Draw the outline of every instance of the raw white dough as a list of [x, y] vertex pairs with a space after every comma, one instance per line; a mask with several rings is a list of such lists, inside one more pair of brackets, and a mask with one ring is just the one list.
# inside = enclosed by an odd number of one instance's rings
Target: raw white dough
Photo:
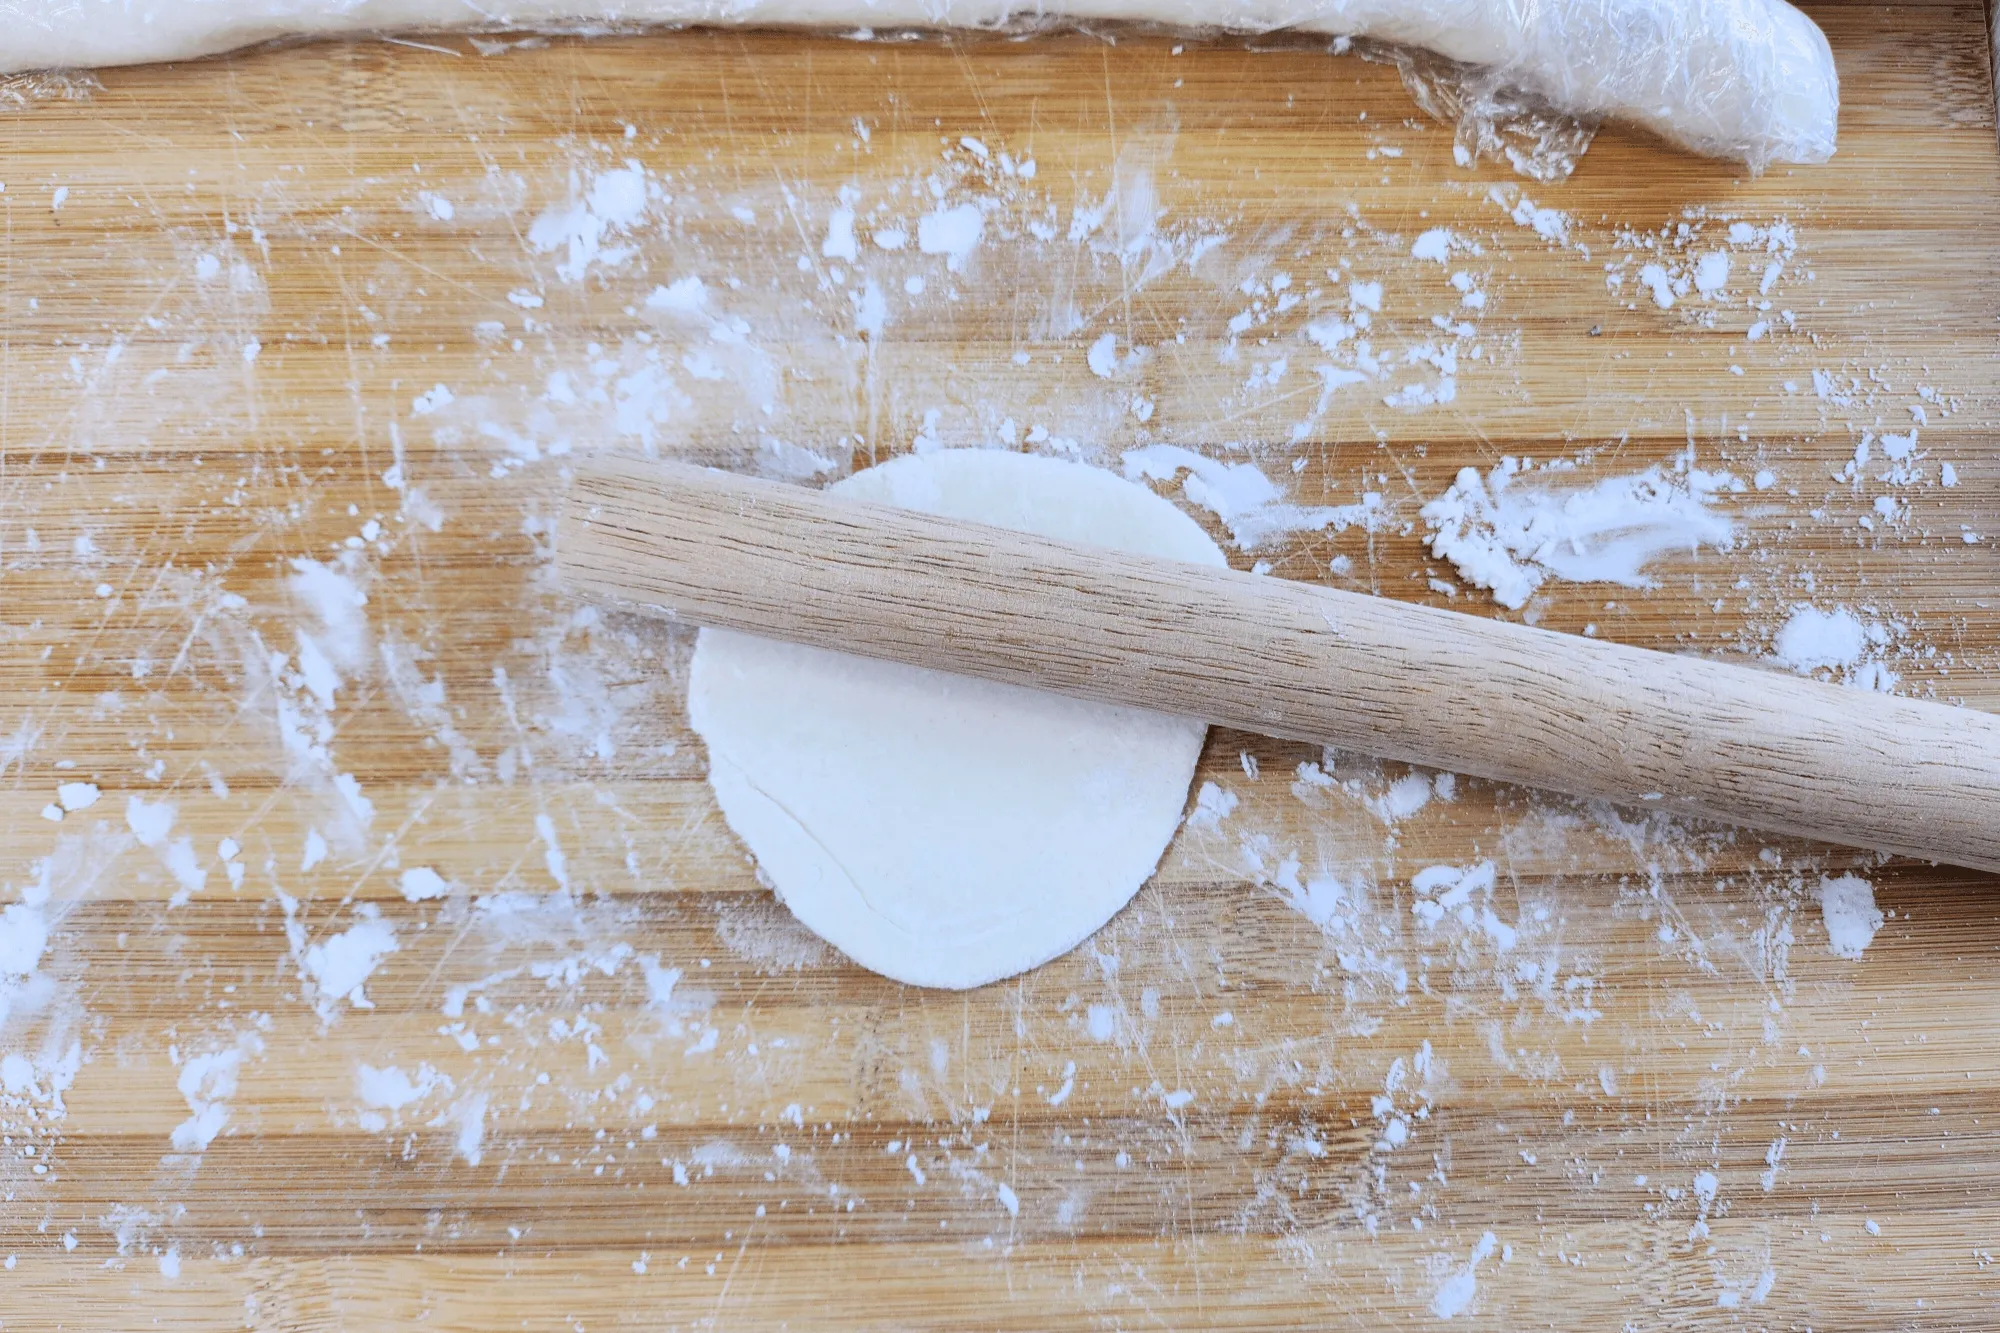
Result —
[[[694, 651], [689, 716], [710, 751], [710, 781], [729, 825], [749, 847], [778, 894], [801, 922], [864, 966], [900, 981], [968, 989], [1030, 968], [1072, 949], [1123, 907], [1151, 874], [1178, 824], [1207, 727], [1202, 722], [705, 628]], [[1222, 552], [1194, 521], [1151, 491], [1105, 471], [1062, 461], [998, 451], [958, 450], [902, 457], [830, 486], [834, 493], [1066, 539], [1210, 565], [1225, 564]]]
[[1507, 79], [1572, 112], [1633, 120], [1696, 150], [1751, 162], [1821, 162], [1834, 151], [1839, 84], [1827, 41], [1813, 21], [1781, 0], [0, 0], [0, 73], [39, 68], [125, 64], [186, 58], [279, 37], [428, 29], [656, 24], [857, 28], [985, 28], [1020, 21], [1151, 21], [1182, 28], [1259, 32], [1288, 29], [1377, 39], [1432, 49], [1459, 61], [1497, 68]]

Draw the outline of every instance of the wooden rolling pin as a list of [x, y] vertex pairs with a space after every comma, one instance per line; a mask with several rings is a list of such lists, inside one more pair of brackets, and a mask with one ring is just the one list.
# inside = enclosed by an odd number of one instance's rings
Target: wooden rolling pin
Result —
[[750, 633], [1173, 714], [1499, 780], [2000, 872], [2000, 719], [1971, 709], [1916, 701], [1272, 578], [1063, 542], [693, 467], [609, 456], [582, 462], [563, 509], [557, 548], [560, 577], [575, 594]]

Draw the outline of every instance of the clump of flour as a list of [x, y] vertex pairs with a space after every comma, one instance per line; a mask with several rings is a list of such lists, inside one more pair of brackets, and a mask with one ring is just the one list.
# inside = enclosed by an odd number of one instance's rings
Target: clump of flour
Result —
[[1884, 913], [1876, 906], [1873, 885], [1853, 873], [1821, 879], [1818, 890], [1829, 949], [1838, 957], [1859, 960], [1885, 921]]
[[1548, 578], [1640, 588], [1656, 586], [1645, 567], [1668, 553], [1692, 553], [1704, 546], [1727, 550], [1736, 529], [1731, 520], [1711, 507], [1714, 497], [1740, 486], [1728, 473], [1707, 472], [1685, 465], [1672, 472], [1656, 467], [1583, 486], [1562, 486], [1551, 473], [1533, 474], [1519, 458], [1507, 457], [1483, 478], [1474, 468], [1462, 468], [1450, 488], [1419, 511], [1430, 531], [1428, 546], [1433, 554], [1452, 563], [1471, 584], [1491, 590], [1500, 605], [1519, 610]]

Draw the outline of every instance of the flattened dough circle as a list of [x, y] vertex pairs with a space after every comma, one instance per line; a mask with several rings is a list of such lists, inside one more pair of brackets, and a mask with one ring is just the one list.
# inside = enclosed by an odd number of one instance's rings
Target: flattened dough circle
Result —
[[[966, 989], [1025, 970], [1072, 949], [1123, 907], [1151, 874], [1179, 822], [1207, 727], [1201, 722], [705, 628], [694, 652], [689, 695], [690, 720], [710, 751], [710, 782], [729, 825], [749, 848], [777, 893], [802, 923], [864, 966], [900, 981]], [[902, 457], [831, 486], [834, 493], [1081, 542], [1218, 566], [1225, 557], [1198, 525], [1166, 500], [1109, 472], [1073, 463], [999, 451], [961, 450]]]

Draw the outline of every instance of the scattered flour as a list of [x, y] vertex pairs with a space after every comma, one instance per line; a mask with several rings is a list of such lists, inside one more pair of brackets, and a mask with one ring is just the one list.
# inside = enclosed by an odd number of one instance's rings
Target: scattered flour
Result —
[[1477, 1291], [1477, 1269], [1482, 1262], [1492, 1256], [1497, 1246], [1497, 1238], [1493, 1232], [1484, 1232], [1464, 1267], [1456, 1270], [1437, 1288], [1430, 1306], [1431, 1313], [1441, 1319], [1451, 1319], [1463, 1313], [1471, 1306]]
[[82, 835], [60, 835], [50, 853], [33, 864], [33, 877], [0, 912], [0, 1132], [17, 1149], [54, 1135], [66, 1113], [65, 1096], [85, 1062], [80, 1033], [87, 1018], [74, 987], [60, 978], [50, 962], [56, 931], [68, 912], [95, 892], [101, 880], [115, 871], [120, 855], [132, 845], [130, 837], [100, 823]]
[[[126, 818], [85, 822], [116, 838], [91, 859], [108, 864], [136, 841], [167, 864], [178, 890], [199, 889], [193, 841], [175, 828], [234, 828], [251, 847], [217, 852], [232, 873], [284, 880], [274, 889], [302, 975], [318, 988], [308, 999], [329, 1020], [345, 1000], [365, 1007], [367, 981], [398, 948], [418, 949], [369, 908], [308, 945], [303, 904], [324, 903], [328, 886], [389, 881], [428, 921], [430, 950], [450, 935], [440, 1041], [479, 1091], [454, 1086], [427, 1065], [355, 1065], [352, 1045], [336, 1069], [355, 1069], [354, 1095], [370, 1129], [419, 1107], [460, 1161], [506, 1156], [488, 1136], [527, 1096], [557, 1098], [579, 1126], [606, 1125], [621, 1165], [632, 1139], [666, 1136], [685, 1106], [662, 1080], [647, 1090], [648, 1060], [631, 1058], [602, 1033], [600, 1007], [639, 1000], [637, 979], [619, 969], [639, 963], [645, 1007], [633, 1043], [685, 1037], [667, 1051], [776, 1086], [800, 1067], [774, 1026], [745, 1049], [745, 1024], [719, 1016], [701, 941], [670, 956], [635, 953], [643, 929], [607, 906], [602, 936], [582, 940], [576, 922], [601, 885], [652, 883], [671, 862], [661, 838], [686, 841], [688, 830], [640, 838], [618, 778], [653, 761], [629, 715], [655, 712], [632, 680], [657, 675], [671, 698], [673, 658], [629, 649], [635, 631], [572, 621], [541, 599], [543, 565], [527, 574], [517, 642], [486, 662], [443, 661], [443, 649], [415, 632], [395, 641], [395, 626], [410, 619], [408, 564], [378, 566], [403, 529], [418, 540], [450, 520], [487, 523], [546, 557], [546, 498], [566, 455], [603, 444], [668, 452], [688, 441], [737, 452], [726, 463], [794, 480], [839, 476], [879, 447], [893, 451], [917, 432], [952, 443], [1005, 443], [1078, 457], [1122, 457], [1126, 471], [1178, 489], [1225, 527], [1241, 550], [1271, 550], [1300, 533], [1414, 534], [1402, 518], [1389, 518], [1373, 488], [1394, 488], [1407, 445], [1419, 437], [1401, 413], [1379, 413], [1384, 393], [1397, 408], [1438, 406], [1464, 381], [1470, 398], [1506, 390], [1524, 328], [1499, 321], [1488, 337], [1470, 321], [1488, 293], [1503, 310], [1519, 289], [1505, 269], [1507, 244], [1586, 258], [1602, 229], [1511, 192], [1501, 202], [1512, 225], [1456, 221], [1410, 237], [1378, 230], [1357, 209], [1347, 255], [1289, 240], [1276, 272], [1253, 215], [1177, 218], [1151, 184], [1173, 174], [1164, 149], [1148, 170], [1125, 163], [1072, 208], [1063, 192], [1045, 198], [1018, 192], [1033, 163], [1011, 162], [1001, 144], [947, 150], [967, 164], [957, 175], [930, 164], [897, 192], [792, 182], [770, 192], [721, 195], [715, 182], [673, 180], [598, 153], [569, 181], [566, 198], [519, 213], [530, 257], [508, 253], [480, 312], [481, 361], [412, 375], [395, 403], [408, 406], [390, 432], [395, 513], [353, 515], [351, 543], [313, 547], [284, 569], [281, 606], [258, 606], [263, 631], [239, 691], [216, 691], [228, 709], [251, 703], [271, 715], [298, 761], [282, 796], [325, 799], [299, 821], [306, 828], [303, 856], [295, 842], [271, 851], [204, 803], [200, 781], [176, 780], [171, 800], [140, 800]], [[1561, 895], [1531, 896], [1541, 871], [1511, 870], [1544, 856], [1555, 882], [1599, 843], [1628, 850], [1635, 887], [1613, 909], [1657, 928], [1661, 957], [1687, 959], [1689, 974], [1736, 966], [1773, 995], [1773, 1011], [1728, 1034], [1776, 1065], [1789, 1049], [1774, 1037], [1789, 1021], [1777, 1005], [1791, 993], [1783, 967], [1795, 911], [1806, 912], [1815, 875], [1785, 847], [1789, 888], [1771, 879], [1716, 895], [1731, 911], [1709, 910], [1705, 896], [1671, 893], [1677, 876], [1703, 869], [1704, 833], [1664, 822], [1620, 823], [1623, 818], [1522, 797], [1529, 810], [1452, 848], [1431, 845], [1431, 802], [1451, 799], [1447, 780], [1378, 767], [1359, 780], [1329, 757], [1279, 776], [1275, 799], [1286, 785], [1314, 811], [1313, 835], [1289, 846], [1259, 821], [1273, 787], [1256, 790], [1257, 767], [1246, 760], [1247, 787], [1202, 784], [1177, 853], [1205, 875], [1247, 881], [1319, 928], [1299, 932], [1323, 952], [1323, 970], [1297, 978], [1323, 1006], [1325, 1027], [1266, 1060], [1256, 1006], [1196, 1015], [1203, 1074], [1230, 1068], [1260, 1097], [1268, 1087], [1309, 1108], [1327, 1087], [1346, 1096], [1381, 1044], [1372, 1040], [1386, 1013], [1444, 1015], [1464, 998], [1507, 1035], [1491, 1052], [1505, 1075], [1558, 1092], [1574, 1083], [1548, 1050], [1596, 1018], [1589, 1000], [1600, 964], [1563, 937]], [[1663, 469], [1567, 490], [1557, 468], [1459, 478], [1431, 523], [1432, 552], [1521, 606], [1547, 578], [1643, 585], [1650, 559], [1732, 540], [1732, 525], [1709, 507], [1729, 479]], [[1059, 987], [1075, 997], [1036, 993], [1033, 978], [1010, 1001], [1016, 1033], [1037, 1041], [1102, 1041], [1090, 1069], [1055, 1053], [1038, 1091], [1056, 1105], [1103, 1098], [1108, 1063], [1178, 1051], [1191, 1039], [1156, 991], [1138, 989], [1158, 955], [1156, 906], [1110, 926], [1076, 965], [1092, 979]], [[1692, 337], [1737, 295], [1777, 298], [1706, 329], [1743, 339], [1737, 352], [1754, 373], [1776, 369], [1793, 325], [1777, 287], [1794, 249], [1788, 228], [1737, 223], [1720, 251], [1717, 225], [1674, 217], [1610, 275], [1630, 298], [1680, 310]], [[51, 1119], [86, 1056], [61, 1012], [60, 913], [66, 891], [49, 892], [48, 871], [0, 907], [0, 1111], [18, 1137], [26, 1107]], [[1400, 1056], [1381, 1083], [1361, 1169], [1329, 1162], [1342, 1126], [1285, 1126], [1313, 1189], [1352, 1190], [1345, 1205], [1372, 1230], [1378, 1218], [1402, 1228], [1449, 1210], [1425, 1142], [1428, 1099]], [[991, 394], [876, 359], [910, 315], [936, 323], [972, 290], [980, 267], [1012, 274], [1012, 264], [974, 264], [1002, 236], [1048, 285], [1027, 293], [1037, 308], [1018, 339], [1019, 381], [997, 365]], [[336, 726], [360, 699], [399, 705], [426, 745], [451, 755], [447, 796], [423, 815], [411, 816], [388, 784], [371, 801], [351, 774], [336, 772], [335, 750], [374, 728]], [[519, 845], [483, 862], [478, 854], [399, 871], [393, 833], [409, 818], [446, 819], [466, 787], [534, 783], [538, 814], [503, 833]], [[744, 962], [760, 979], [831, 961], [819, 943], [768, 903], [729, 902], [713, 910], [723, 970]], [[1212, 315], [1228, 338], [1204, 349], [1198, 309], [1184, 352], [1169, 332], [1121, 357], [1120, 296], [1145, 300], [1147, 285], [1171, 271], [1214, 286], [1230, 304]], [[174, 1132], [174, 1148], [199, 1153], [225, 1132], [241, 1131], [229, 1108], [254, 1047], [212, 1043], [176, 1063], [189, 1116]], [[1857, 676], [1881, 647], [1864, 612], [1813, 611], [1820, 621], [1799, 619], [1777, 634], [1775, 653], [1787, 666]], [[1901, 490], [1884, 513], [1876, 485], [1917, 486], [1925, 451], [1908, 435], [1879, 433], [1840, 479], [1878, 540], [1917, 506]], [[959, 1076], [977, 1054], [932, 1037], [930, 1061], [912, 1060], [899, 1089], [928, 1121], [979, 1124], [992, 1100]], [[1357, 504], [1297, 504], [1285, 464], [1306, 461], [1303, 451], [1231, 454], [1226, 439], [1317, 440], [1323, 431]], [[218, 237], [201, 239], [182, 266], [183, 285], [209, 289], [266, 314], [253, 250]], [[1187, 426], [1190, 402], [1174, 400], [1172, 357], [1242, 350], [1227, 419]], [[1882, 922], [1871, 888], [1855, 875], [1824, 880], [1819, 897], [1831, 949], [1857, 958]], [[1037, 1188], [992, 1185], [1010, 1170], [1069, 1170], [1043, 1153], [1017, 1155], [982, 1179], [1008, 1218], [1070, 1226], [1082, 1214], [1082, 1192], [1058, 1205]], [[1431, 1313], [1442, 1320], [1468, 1314], [1477, 1303], [1477, 1272], [1498, 1243], [1490, 1232], [1465, 1253], [1437, 1254]], [[1759, 503], [1783, 506], [1817, 475], [1809, 457], [1782, 457], [1765, 440], [1731, 456], [1758, 468]], [[1817, 373], [1799, 401], [1865, 421], [1876, 387], [1866, 367]], [[725, 1145], [671, 1149], [677, 1181], [721, 1169], [763, 1172], [772, 1156]], [[470, 231], [491, 203], [474, 204], [471, 184], [416, 196], [423, 234], [459, 220]], [[231, 327], [218, 342], [231, 377], [273, 372], [239, 350], [279, 345], [271, 331]], [[1400, 577], [1402, 556], [1381, 563], [1352, 545], [1333, 568], [1345, 580]], [[920, 1187], [960, 1178], [938, 1166], [940, 1149], [896, 1147]], [[1638, 1072], [1613, 1054], [1580, 1073], [1611, 1098]], [[1278, 1217], [1296, 1182], [1258, 1171], [1259, 1197], [1244, 1207]], [[175, 665], [204, 690], [234, 678], [232, 655]], [[1130, 1084], [1150, 1105], [1186, 1106], [1193, 1093], [1140, 1076]], [[1771, 1270], [1751, 1266], [1723, 1292], [1753, 1304], [1770, 1290]], [[402, 341], [394, 294], [371, 292], [366, 318]], [[552, 794], [570, 784], [618, 816], [596, 823]], [[140, 1210], [118, 1213], [119, 1246], [164, 1219]], [[66, 813], [89, 807], [95, 784], [62, 783], [56, 808]], [[588, 281], [594, 308], [586, 329], [568, 308], [579, 295], [550, 286]], [[413, 484], [427, 472], [439, 499], [467, 499], [465, 513], [448, 515]], [[1118, 1144], [1117, 1169], [1152, 1167], [1141, 1154], [1155, 1144]], [[1706, 1214], [1717, 1200], [1714, 1172], [1697, 1175], [1696, 1205]], [[1777, 595], [1780, 618], [1798, 597], [1847, 595], [1806, 585]], [[813, 1170], [811, 1148], [778, 1156], [792, 1174]], [[1425, 860], [1396, 860], [1422, 820]], [[1164, 442], [1165, 422], [1216, 457]], [[547, 1070], [532, 1093], [496, 1083]], [[1749, 903], [1765, 914], [1744, 930], [1730, 917]], [[703, 229], [747, 228], [706, 250]], [[107, 767], [105, 781], [120, 796], [137, 784]], [[817, 1122], [810, 1106], [781, 1118], [804, 1130]], [[180, 1249], [155, 1246], [163, 1272], [180, 1263]], [[184, 843], [188, 880], [167, 859]], [[1383, 1163], [1426, 1162], [1395, 1178]], [[79, 568], [105, 557], [77, 545]], [[19, 558], [16, 528], [6, 531], [9, 559]], [[1626, 850], [1591, 863], [1627, 865]], [[0, 743], [0, 767], [20, 758]], [[1348, 385], [1378, 384], [1379, 389], [1347, 394]]]
[[1828, 935], [1828, 947], [1837, 957], [1859, 960], [1884, 922], [1884, 914], [1875, 904], [1873, 885], [1852, 873], [1821, 879], [1818, 889], [1823, 919]]
[[1449, 229], [1440, 227], [1427, 230], [1421, 234], [1413, 244], [1410, 252], [1413, 258], [1432, 261], [1442, 264], [1448, 262], [1453, 247], [1457, 239]]
[[820, 248], [821, 257], [855, 262], [858, 254], [858, 245], [854, 228], [855, 216], [852, 202], [857, 196], [851, 187], [841, 191], [841, 204], [829, 216], [827, 231]]
[[[49, 945], [50, 925], [47, 914], [48, 894], [38, 883], [24, 890], [20, 899], [0, 909], [0, 1032], [5, 1032], [9, 1018], [17, 1012], [25, 1014], [40, 1006], [47, 999], [52, 983], [38, 970]], [[21, 1062], [14, 1070], [0, 1064], [0, 1081], [25, 1087], [30, 1078], [26, 1057], [14, 1053], [5, 1058]]]
[[465, 1098], [454, 1104], [445, 1117], [445, 1123], [455, 1126], [454, 1152], [470, 1165], [476, 1166], [481, 1162], [489, 1100], [487, 1094], [479, 1093]]
[[676, 1007], [674, 996], [676, 987], [684, 975], [681, 968], [661, 966], [657, 958], [648, 956], [640, 960], [647, 989], [647, 1002], [650, 1007], [672, 1013]]
[[142, 846], [156, 847], [164, 843], [173, 826], [176, 810], [172, 804], [149, 802], [137, 796], [127, 798], [126, 817], [128, 827]]
[[628, 262], [636, 251], [632, 245], [606, 245], [607, 241], [627, 234], [641, 220], [648, 201], [648, 187], [644, 168], [635, 162], [596, 175], [586, 189], [572, 177], [570, 203], [550, 208], [532, 222], [526, 238], [535, 251], [560, 253], [556, 275], [565, 282], [576, 282], [594, 265], [616, 267]]
[[[299, 631], [302, 661], [307, 653], [328, 666], [352, 667], [365, 659], [369, 651], [369, 637], [365, 609], [367, 596], [353, 575], [322, 561], [302, 557], [293, 559], [288, 587], [299, 604], [318, 623], [318, 636]], [[329, 697], [335, 684], [324, 685]]]
[[363, 1107], [376, 1111], [398, 1111], [427, 1096], [440, 1083], [440, 1076], [427, 1065], [421, 1065], [414, 1076], [397, 1066], [377, 1067], [364, 1062], [356, 1064], [355, 1089], [357, 1098]]
[[717, 936], [735, 955], [766, 973], [791, 972], [818, 965], [832, 955], [829, 947], [780, 906], [767, 900], [724, 904], [717, 907], [715, 927]]
[[965, 203], [931, 212], [921, 219], [917, 229], [918, 247], [923, 254], [946, 256], [949, 270], [960, 271], [968, 257], [978, 245], [984, 232], [984, 217], [975, 204]]
[[311, 944], [303, 953], [302, 968], [319, 987], [320, 995], [316, 1003], [323, 1018], [330, 1018], [338, 1001], [344, 999], [358, 1008], [372, 1007], [364, 992], [364, 984], [384, 959], [399, 948], [392, 924], [380, 918], [370, 903], [360, 907], [362, 919], [346, 930]]
[[1436, 864], [1417, 873], [1410, 882], [1415, 895], [1411, 912], [1427, 927], [1436, 927], [1448, 916], [1484, 932], [1501, 953], [1513, 948], [1519, 933], [1495, 914], [1492, 903], [1497, 877], [1495, 862], [1488, 860], [1463, 868]]
[[1731, 271], [1731, 258], [1727, 251], [1717, 251], [1701, 256], [1696, 263], [1692, 280], [1697, 291], [1704, 296], [1714, 296], [1726, 287]]
[[1808, 673], [1817, 668], [1846, 667], [1858, 663], [1867, 651], [1869, 642], [1866, 626], [1848, 610], [1840, 607], [1828, 612], [1809, 606], [1801, 606], [1795, 609], [1777, 636], [1773, 658], [1780, 664], [1802, 673]]
[[1895, 639], [1890, 627], [1876, 621], [1865, 622], [1844, 606], [1826, 612], [1808, 604], [1800, 604], [1794, 608], [1775, 636], [1772, 661], [1807, 676], [1824, 670], [1851, 687], [1886, 692], [1893, 690], [1901, 678], [1880, 657]]
[[[1555, 208], [1539, 206], [1524, 195], [1518, 195], [1507, 214], [1517, 225], [1532, 231], [1544, 240], [1559, 246], [1567, 246], [1570, 241], [1571, 220], [1567, 214]], [[1489, 193], [1489, 198], [1507, 208], [1506, 192], [1495, 186]]]
[[399, 882], [399, 887], [405, 899], [412, 902], [423, 901], [443, 897], [450, 891], [450, 885], [435, 869], [428, 867], [414, 867], [402, 871]]
[[1109, 379], [1117, 372], [1119, 365], [1116, 349], [1116, 334], [1107, 332], [1099, 337], [1092, 345], [1087, 354], [1087, 365], [1094, 375], [1102, 379]]
[[1221, 824], [1237, 807], [1240, 798], [1211, 781], [1204, 781], [1198, 792], [1194, 806], [1187, 819], [1187, 823], [1190, 828], [1218, 831]]
[[1649, 263], [1642, 266], [1638, 275], [1640, 283], [1647, 289], [1655, 304], [1661, 309], [1672, 309], [1677, 301], [1674, 280], [1664, 267], [1656, 263]]
[[1247, 551], [1273, 545], [1290, 534], [1367, 525], [1381, 509], [1379, 497], [1344, 506], [1302, 506], [1286, 500], [1284, 491], [1252, 462], [1228, 463], [1208, 458], [1176, 445], [1154, 444], [1126, 451], [1122, 457], [1126, 477], [1167, 482], [1183, 471], [1188, 474], [1181, 487], [1188, 501], [1215, 514], [1228, 529], [1236, 547]]
[[169, 902], [170, 907], [182, 906], [204, 887], [208, 872], [198, 864], [191, 836], [168, 838], [176, 818], [176, 806], [163, 802], [148, 802], [137, 796], [128, 797], [126, 812], [127, 824], [137, 841], [155, 853], [178, 885]]
[[227, 1101], [236, 1094], [245, 1049], [240, 1045], [189, 1057], [181, 1063], [176, 1085], [192, 1113], [171, 1132], [171, 1147], [177, 1152], [194, 1153], [205, 1151], [228, 1123], [231, 1113]]
[[1420, 514], [1431, 530], [1428, 547], [1435, 556], [1450, 561], [1470, 583], [1490, 590], [1502, 606], [1521, 609], [1548, 578], [1646, 588], [1655, 584], [1643, 571], [1654, 560], [1673, 552], [1692, 552], [1703, 546], [1727, 549], [1735, 533], [1732, 521], [1709, 507], [1714, 496], [1732, 487], [1732, 477], [1686, 467], [1678, 475], [1656, 468], [1566, 489], [1522, 480], [1529, 475], [1519, 460], [1509, 457], [1482, 479], [1475, 469], [1463, 468], [1447, 491], [1422, 507]]

